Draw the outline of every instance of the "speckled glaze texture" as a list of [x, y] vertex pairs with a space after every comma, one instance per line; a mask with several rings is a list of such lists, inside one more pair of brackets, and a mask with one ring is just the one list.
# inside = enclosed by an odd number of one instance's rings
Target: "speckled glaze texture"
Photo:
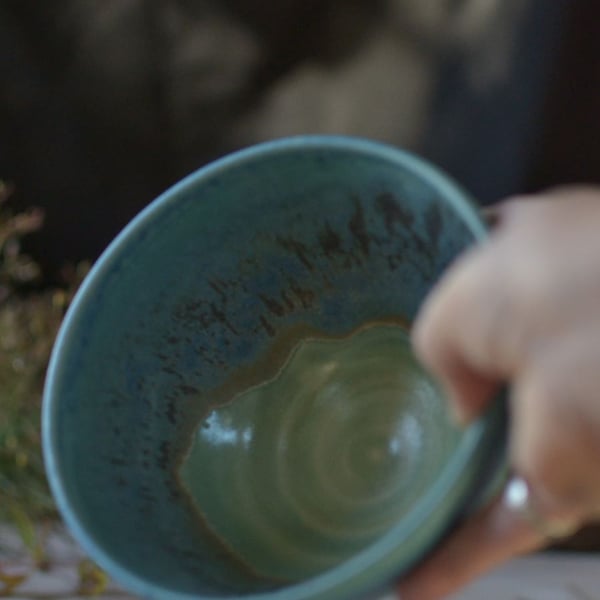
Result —
[[260, 145], [221, 160], [193, 174], [158, 198], [121, 233], [92, 269], [70, 309], [57, 340], [48, 373], [43, 410], [43, 441], [48, 476], [59, 508], [76, 537], [93, 558], [134, 593], [162, 600], [229, 597], [282, 600], [344, 598], [381, 587], [424, 555], [495, 471], [492, 466], [503, 438], [504, 425], [501, 405], [463, 433], [435, 481], [389, 530], [341, 564], [314, 577], [282, 588], [260, 580], [242, 563], [238, 564], [206, 531], [178, 482], [177, 473], [200, 417], [211, 414], [216, 396], [223, 405], [236, 386], [261, 384], [268, 371], [265, 355], [283, 361], [290, 350], [290, 331], [307, 328], [332, 336], [346, 336], [364, 323], [399, 317], [410, 323], [426, 293], [457, 254], [484, 234], [483, 226], [463, 193], [442, 175], [418, 159], [400, 151], [362, 140], [336, 137], [300, 137]]

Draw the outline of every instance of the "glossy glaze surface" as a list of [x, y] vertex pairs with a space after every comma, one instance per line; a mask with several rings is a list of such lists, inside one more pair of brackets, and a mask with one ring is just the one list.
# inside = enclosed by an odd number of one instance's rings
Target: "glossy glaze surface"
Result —
[[439, 389], [414, 359], [407, 331], [398, 325], [379, 325], [366, 328], [342, 339], [311, 339], [300, 342], [278, 375], [269, 381], [245, 391], [225, 405], [210, 411], [195, 433], [193, 443], [179, 473], [204, 521], [229, 550], [261, 576], [276, 580], [300, 580], [330, 569], [362, 550], [397, 523], [438, 476], [458, 442], [460, 433], [446, 419], [445, 403]]

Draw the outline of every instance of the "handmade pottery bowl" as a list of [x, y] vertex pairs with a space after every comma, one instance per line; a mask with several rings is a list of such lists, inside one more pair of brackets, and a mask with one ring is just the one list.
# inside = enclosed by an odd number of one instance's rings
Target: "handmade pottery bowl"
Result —
[[466, 195], [442, 174], [413, 155], [371, 142], [350, 138], [309, 136], [266, 143], [226, 157], [184, 179], [151, 204], [120, 234], [94, 266], [71, 305], [55, 345], [47, 377], [43, 413], [43, 443], [48, 477], [58, 506], [71, 531], [89, 555], [127, 588], [142, 596], [164, 600], [244, 597], [256, 600], [341, 598], [378, 592], [417, 562], [487, 488], [503, 463], [505, 422], [501, 402], [465, 431], [453, 426], [447, 416], [441, 392], [412, 355], [407, 328], [431, 287], [458, 253], [484, 235], [484, 227]]

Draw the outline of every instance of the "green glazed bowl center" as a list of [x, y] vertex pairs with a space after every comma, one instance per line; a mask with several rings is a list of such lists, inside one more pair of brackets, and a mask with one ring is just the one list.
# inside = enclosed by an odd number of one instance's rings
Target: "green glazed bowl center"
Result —
[[182, 463], [179, 476], [205, 526], [234, 558], [240, 561], [261, 578], [281, 583], [307, 579], [341, 564], [370, 545], [400, 521], [437, 478], [460, 441], [460, 432], [447, 419], [444, 399], [439, 389], [415, 360], [406, 328], [396, 324], [371, 325], [340, 339], [309, 338], [299, 343], [278, 373], [267, 382], [253, 387], [210, 411], [194, 433], [190, 449]]

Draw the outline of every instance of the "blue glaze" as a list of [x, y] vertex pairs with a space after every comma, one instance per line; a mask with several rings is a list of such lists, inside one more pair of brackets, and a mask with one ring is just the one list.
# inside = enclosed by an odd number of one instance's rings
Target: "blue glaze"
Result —
[[230, 561], [203, 531], [175, 481], [178, 462], [197, 417], [211, 407], [197, 405], [202, 393], [226, 384], [240, 369], [251, 367], [291, 326], [308, 325], [329, 335], [343, 335], [365, 322], [397, 315], [411, 321], [428, 291], [458, 252], [484, 236], [484, 228], [467, 196], [435, 168], [400, 150], [355, 138], [310, 136], [270, 142], [233, 154], [194, 173], [164, 193], [128, 225], [95, 264], [68, 311], [51, 358], [44, 395], [43, 440], [47, 474], [59, 508], [74, 535], [91, 557], [135, 594], [163, 600], [230, 597], [282, 600], [344, 598], [374, 589], [410, 567], [440, 538], [485, 478], [497, 472], [489, 465], [505, 430], [501, 404], [467, 431], [441, 475], [410, 514], [380, 539], [342, 565], [302, 583], [280, 589], [243, 593], [256, 583], [251, 573], [231, 567]]

